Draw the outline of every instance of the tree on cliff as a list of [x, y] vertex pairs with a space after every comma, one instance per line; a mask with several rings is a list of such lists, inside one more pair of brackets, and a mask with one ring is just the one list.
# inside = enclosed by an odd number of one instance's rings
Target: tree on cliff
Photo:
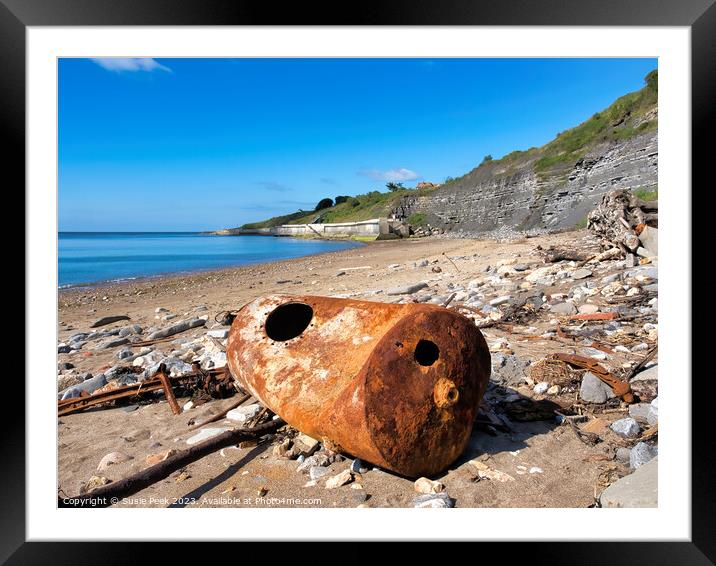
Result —
[[330, 198], [325, 198], [321, 200], [320, 200], [316, 206], [315, 211], [318, 211], [323, 209], [332, 207], [334, 203], [332, 199]]
[[386, 187], [389, 191], [393, 192], [401, 190], [405, 189], [404, 188], [403, 183], [389, 182], [387, 184], [386, 182]]
[[493, 160], [493, 157], [489, 154], [485, 156], [480, 164], [480, 166], [481, 166], [490, 162]]

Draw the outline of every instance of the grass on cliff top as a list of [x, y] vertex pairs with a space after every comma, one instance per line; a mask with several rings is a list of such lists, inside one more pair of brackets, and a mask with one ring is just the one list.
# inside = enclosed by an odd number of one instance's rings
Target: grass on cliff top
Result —
[[644, 116], [656, 107], [658, 99], [658, 71], [654, 70], [645, 77], [646, 84], [641, 90], [627, 94], [621, 97], [605, 110], [594, 114], [590, 119], [571, 129], [561, 133], [552, 141], [541, 148], [543, 155], [535, 163], [535, 171], [544, 171], [560, 164], [573, 164], [585, 154], [590, 146], [601, 142], [627, 139], [641, 133], [655, 130], [657, 126], [657, 119], [643, 120]]

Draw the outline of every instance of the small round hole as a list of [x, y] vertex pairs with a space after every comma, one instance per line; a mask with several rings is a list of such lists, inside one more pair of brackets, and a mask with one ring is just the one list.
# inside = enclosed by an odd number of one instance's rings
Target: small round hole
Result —
[[309, 325], [313, 317], [313, 310], [309, 305], [302, 303], [287, 303], [276, 308], [268, 315], [265, 325], [265, 331], [268, 337], [275, 341], [287, 341], [300, 335]]
[[427, 340], [420, 340], [415, 348], [414, 357], [417, 363], [423, 366], [432, 366], [439, 357], [440, 353], [438, 346], [434, 342]]

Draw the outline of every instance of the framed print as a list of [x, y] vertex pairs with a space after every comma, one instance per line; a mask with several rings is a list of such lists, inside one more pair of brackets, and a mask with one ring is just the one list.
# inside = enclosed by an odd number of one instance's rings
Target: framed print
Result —
[[14, 564], [74, 557], [126, 560], [142, 541], [396, 540], [562, 542], [539, 547], [549, 561], [710, 563], [714, 557], [707, 427], [691, 420], [707, 413], [702, 385], [692, 378], [691, 293], [691, 188], [705, 168], [714, 72], [716, 10], [710, 1], [679, 3], [482, 4], [448, 3], [363, 5], [351, 15], [313, 6], [276, 13], [246, 4], [122, 5], [3, 1], [1, 50], [8, 88], [2, 89], [6, 147], [26, 196], [26, 418], [11, 420], [4, 472], [3, 558]]

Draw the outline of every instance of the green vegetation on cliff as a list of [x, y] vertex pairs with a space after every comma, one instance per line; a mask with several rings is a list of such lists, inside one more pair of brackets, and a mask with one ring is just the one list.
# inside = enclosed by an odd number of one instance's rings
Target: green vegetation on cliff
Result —
[[[386, 192], [374, 191], [353, 197], [341, 196], [335, 198], [335, 205], [316, 211], [299, 211], [258, 222], [246, 224], [241, 228], [262, 228], [291, 223], [298, 224], [310, 223], [320, 217], [320, 222], [327, 223], [359, 221], [388, 216], [403, 196], [420, 196], [445, 187], [469, 187], [492, 178], [509, 176], [525, 170], [533, 171], [543, 180], [563, 177], [565, 182], [568, 171], [591, 150], [600, 144], [628, 139], [637, 135], [656, 130], [658, 126], [657, 110], [658, 96], [658, 71], [654, 70], [645, 77], [645, 86], [638, 91], [627, 94], [619, 98], [607, 108], [575, 127], [560, 133], [553, 140], [541, 147], [514, 151], [496, 160], [490, 155], [485, 156], [479, 166], [458, 178], [448, 177], [442, 186], [417, 189], [404, 188], [401, 183], [388, 183]], [[425, 218], [416, 216], [408, 221], [414, 224], [425, 222]], [[646, 199], [655, 198], [657, 193], [645, 194]]]

